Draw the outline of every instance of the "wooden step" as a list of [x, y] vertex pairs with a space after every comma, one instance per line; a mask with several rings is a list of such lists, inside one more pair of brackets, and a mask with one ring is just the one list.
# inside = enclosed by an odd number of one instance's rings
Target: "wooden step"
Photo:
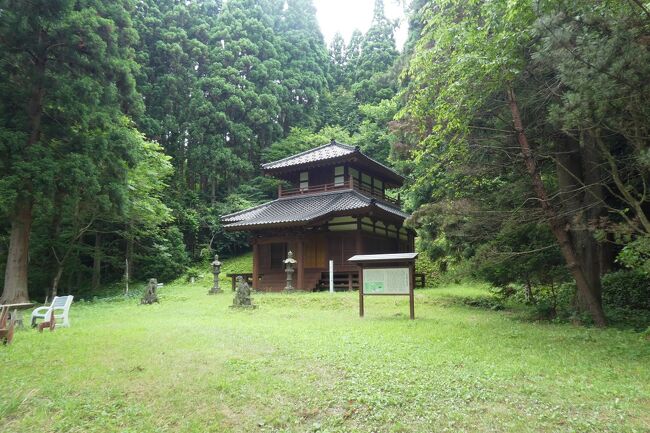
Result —
[[[333, 275], [333, 285], [335, 290], [358, 290], [359, 286], [359, 281], [358, 272], [335, 272]], [[318, 283], [319, 290], [329, 290], [329, 272], [323, 272], [320, 279]]]

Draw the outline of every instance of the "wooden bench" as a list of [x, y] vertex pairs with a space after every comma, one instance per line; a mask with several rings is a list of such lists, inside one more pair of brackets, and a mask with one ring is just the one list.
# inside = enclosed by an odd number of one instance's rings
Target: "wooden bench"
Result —
[[252, 287], [253, 279], [253, 274], [251, 273], [228, 273], [227, 276], [231, 278], [232, 287], [232, 291], [235, 291], [236, 287], [236, 279], [238, 276], [242, 276], [246, 281], [249, 285], [251, 287]]
[[28, 303], [22, 303], [6, 304], [0, 305], [0, 308], [5, 307], [10, 310], [8, 320], [15, 318], [15, 326], [22, 328], [23, 326], [23, 315], [21, 310], [28, 309], [34, 307], [35, 303], [26, 302]]
[[6, 306], [0, 306], [0, 341], [5, 345], [11, 344], [13, 338], [15, 326], [16, 318], [15, 309], [11, 319], [9, 319], [10, 309]]

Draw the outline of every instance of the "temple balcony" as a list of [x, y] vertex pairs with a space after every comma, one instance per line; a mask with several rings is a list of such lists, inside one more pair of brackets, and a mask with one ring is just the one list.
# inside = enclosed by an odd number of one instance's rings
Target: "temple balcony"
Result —
[[353, 177], [349, 177], [345, 181], [337, 183], [330, 183], [314, 185], [310, 185], [306, 187], [284, 187], [279, 184], [278, 191], [278, 198], [315, 194], [324, 192], [348, 190], [355, 190], [369, 197], [372, 197], [400, 207], [401, 203], [400, 197], [394, 198], [386, 195], [385, 190], [368, 185], [361, 182]]

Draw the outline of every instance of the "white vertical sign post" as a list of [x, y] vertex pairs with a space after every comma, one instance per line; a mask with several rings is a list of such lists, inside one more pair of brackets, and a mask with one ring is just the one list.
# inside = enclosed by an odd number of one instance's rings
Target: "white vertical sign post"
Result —
[[329, 260], [329, 289], [330, 293], [334, 293], [333, 268], [333, 260]]

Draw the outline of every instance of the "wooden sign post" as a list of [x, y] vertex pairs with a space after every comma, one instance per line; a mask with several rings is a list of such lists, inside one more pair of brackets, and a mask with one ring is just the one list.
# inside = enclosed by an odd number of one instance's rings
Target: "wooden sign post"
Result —
[[364, 296], [409, 296], [410, 312], [410, 319], [414, 320], [415, 260], [418, 253], [399, 253], [395, 254], [355, 255], [347, 260], [357, 264], [359, 268], [359, 316], [364, 317]]

